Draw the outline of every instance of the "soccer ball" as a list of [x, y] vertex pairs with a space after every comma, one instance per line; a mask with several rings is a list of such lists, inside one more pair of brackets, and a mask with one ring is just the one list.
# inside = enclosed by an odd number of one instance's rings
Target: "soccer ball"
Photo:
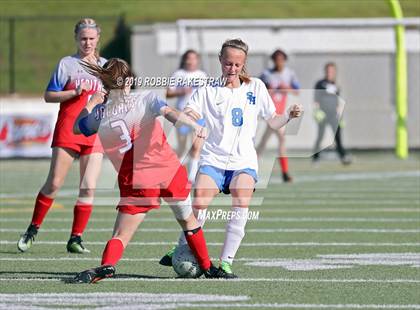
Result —
[[187, 243], [183, 245], [177, 247], [172, 257], [172, 262], [173, 268], [178, 275], [183, 278], [196, 278], [200, 277], [203, 273], [196, 259], [190, 249]]

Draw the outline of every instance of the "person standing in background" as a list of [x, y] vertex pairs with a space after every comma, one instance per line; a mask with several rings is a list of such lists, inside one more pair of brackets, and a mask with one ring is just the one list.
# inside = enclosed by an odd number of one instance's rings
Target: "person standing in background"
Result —
[[[262, 74], [260, 78], [265, 84], [275, 105], [277, 114], [283, 114], [286, 109], [288, 93], [291, 93], [297, 96], [300, 85], [296, 76], [295, 72], [286, 65], [288, 57], [286, 53], [281, 49], [277, 49], [270, 57], [274, 64], [274, 67], [270, 69], [266, 69]], [[282, 127], [277, 130], [273, 130], [268, 125], [257, 147], [257, 153], [261, 155], [268, 140], [273, 132], [275, 132], [279, 141], [279, 158], [278, 158], [282, 173], [283, 182], [292, 182], [292, 178], [289, 173], [288, 160], [286, 153], [286, 139], [285, 137], [286, 127]]]
[[318, 126], [318, 133], [314, 148], [314, 154], [312, 157], [313, 162], [318, 162], [320, 158], [320, 145], [324, 135], [326, 126], [330, 125], [332, 130], [335, 131], [335, 140], [336, 150], [342, 163], [345, 165], [351, 164], [351, 159], [348, 155], [342, 144], [341, 134], [342, 124], [341, 119], [344, 107], [344, 103], [339, 96], [340, 91], [336, 83], [336, 75], [337, 71], [336, 64], [332, 62], [328, 62], [325, 66], [325, 77], [317, 82], [315, 86], [315, 92], [314, 101], [315, 109], [314, 116]]
[[[194, 85], [198, 80], [207, 78], [207, 74], [199, 69], [200, 61], [199, 55], [195, 50], [189, 49], [181, 57], [179, 69], [173, 73], [172, 77], [178, 82], [173, 86], [167, 89], [166, 98], [177, 98], [176, 107], [180, 112], [185, 109], [186, 104], [192, 95], [195, 87], [184, 85], [186, 81], [190, 84]], [[190, 182], [194, 183], [198, 168], [200, 153], [203, 143], [203, 139], [198, 139], [192, 134], [192, 146], [188, 153], [188, 178]], [[188, 137], [192, 131], [190, 127], [182, 125], [177, 130], [177, 136], [178, 146], [177, 153], [179, 157], [183, 156], [186, 150]], [[204, 120], [200, 118], [197, 122], [200, 126], [204, 126]]]

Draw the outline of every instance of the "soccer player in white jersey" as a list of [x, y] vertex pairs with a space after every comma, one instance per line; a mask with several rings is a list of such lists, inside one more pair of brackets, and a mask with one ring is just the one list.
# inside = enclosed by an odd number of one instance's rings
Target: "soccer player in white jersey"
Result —
[[[197, 90], [187, 104], [184, 112], [194, 119], [205, 118], [208, 135], [201, 152], [200, 166], [196, 181], [193, 209], [200, 224], [204, 225], [205, 217], [204, 212], [212, 201], [215, 196], [222, 192], [232, 195], [232, 217], [227, 221], [225, 239], [220, 256], [219, 270], [226, 272], [232, 279], [237, 277], [232, 271], [231, 265], [245, 233], [245, 227], [248, 215], [248, 209], [258, 177], [258, 164], [254, 141], [257, 127], [258, 117], [264, 118], [270, 127], [276, 130], [284, 126], [290, 119], [301, 116], [302, 110], [301, 105], [294, 105], [284, 114], [278, 115], [272, 100], [263, 82], [259, 79], [249, 77], [246, 72], [245, 67], [248, 51], [248, 45], [240, 39], [233, 39], [225, 42], [222, 46], [219, 56], [223, 78], [227, 79], [224, 85], [203, 87]], [[170, 265], [170, 257], [173, 253], [171, 249], [159, 262], [164, 265]], [[179, 243], [185, 243], [185, 239], [181, 235]]]
[[[200, 62], [199, 59], [199, 54], [194, 50], [190, 49], [182, 54], [179, 69], [173, 73], [172, 77], [175, 81], [175, 84], [169, 87], [166, 94], [167, 98], [176, 98], [176, 108], [181, 111], [184, 110], [186, 104], [197, 87], [194, 85], [199, 85], [200, 80], [207, 78], [207, 74], [199, 69]], [[194, 182], [198, 169], [198, 165], [201, 147], [203, 143], [203, 139], [198, 139], [194, 136], [192, 136], [192, 146], [188, 153], [189, 156], [188, 161], [188, 178], [190, 182]], [[187, 126], [180, 126], [177, 130], [177, 136], [178, 146], [177, 153], [179, 157], [185, 154], [188, 137], [191, 132], [191, 128]], [[197, 121], [199, 125], [203, 126], [205, 120], [201, 119]]]

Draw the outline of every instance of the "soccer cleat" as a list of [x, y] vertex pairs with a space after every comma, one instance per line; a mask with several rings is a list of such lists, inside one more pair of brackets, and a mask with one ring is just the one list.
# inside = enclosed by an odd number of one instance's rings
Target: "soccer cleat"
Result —
[[24, 234], [22, 235], [17, 244], [18, 251], [25, 252], [31, 247], [36, 235], [37, 235], [38, 230], [36, 226], [32, 224], [30, 224], [28, 228]]
[[212, 264], [209, 269], [205, 270], [204, 272], [204, 276], [207, 278], [226, 279], [232, 279], [239, 278], [231, 271], [229, 263], [223, 262], [224, 263], [229, 265], [228, 269], [230, 270], [230, 273], [221, 268], [222, 267], [217, 268]]
[[104, 265], [96, 268], [86, 270], [77, 274], [73, 280], [74, 283], [95, 283], [103, 279], [113, 277], [115, 274], [115, 267], [111, 265]]
[[351, 156], [347, 155], [346, 155], [342, 157], [341, 160], [342, 164], [345, 165], [350, 165], [352, 163], [352, 159]]
[[67, 250], [69, 253], [73, 253], [80, 254], [90, 253], [90, 251], [83, 246], [81, 237], [79, 236], [71, 236], [67, 244]]
[[292, 183], [293, 181], [293, 179], [287, 172], [283, 172], [282, 175], [283, 181], [286, 183]]
[[219, 267], [219, 274], [221, 278], [225, 278], [230, 279], [238, 278], [238, 276], [233, 273], [231, 264], [225, 261], [221, 261]]
[[172, 266], [172, 257], [175, 251], [176, 247], [175, 245], [171, 250], [170, 250], [160, 259], [159, 264], [164, 266], [168, 266], [168, 267]]

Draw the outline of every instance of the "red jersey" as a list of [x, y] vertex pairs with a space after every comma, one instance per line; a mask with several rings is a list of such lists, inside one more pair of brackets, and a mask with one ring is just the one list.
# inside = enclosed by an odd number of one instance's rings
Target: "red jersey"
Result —
[[[90, 95], [102, 89], [102, 83], [95, 77], [84, 70], [80, 63], [80, 59], [77, 54], [72, 56], [67, 56], [61, 59], [52, 75], [46, 91], [59, 91], [76, 89], [80, 83], [85, 82], [89, 83], [92, 88], [88, 91], [83, 91], [81, 95], [61, 103], [53, 138], [52, 147], [73, 144], [85, 145], [90, 146], [94, 145], [95, 139], [95, 135], [90, 137], [86, 137], [82, 135], [73, 135], [73, 126], [77, 117], [85, 106]], [[103, 65], [107, 60], [103, 58], [99, 58], [98, 64]]]

